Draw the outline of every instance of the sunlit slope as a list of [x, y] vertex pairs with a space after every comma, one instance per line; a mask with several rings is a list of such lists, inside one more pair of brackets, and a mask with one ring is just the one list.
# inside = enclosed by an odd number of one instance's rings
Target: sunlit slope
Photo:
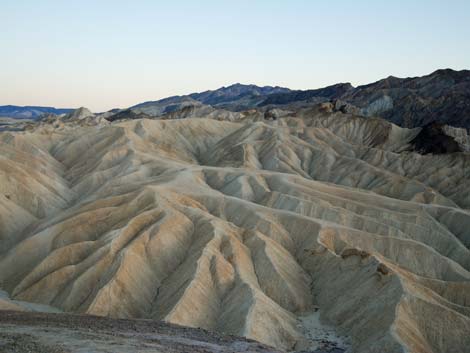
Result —
[[318, 307], [323, 320], [336, 326], [340, 333], [351, 337], [354, 352], [465, 352], [470, 344], [470, 213], [470, 155], [461, 153], [434, 156], [403, 152], [417, 131], [398, 128], [381, 120], [328, 116], [314, 118], [307, 115], [273, 121], [235, 123], [205, 119], [125, 121], [104, 126], [61, 129], [43, 126], [29, 132], [0, 132], [0, 286], [14, 300], [45, 304], [62, 310], [126, 318], [149, 318], [245, 336], [285, 349], [300, 348], [305, 342], [297, 317]]

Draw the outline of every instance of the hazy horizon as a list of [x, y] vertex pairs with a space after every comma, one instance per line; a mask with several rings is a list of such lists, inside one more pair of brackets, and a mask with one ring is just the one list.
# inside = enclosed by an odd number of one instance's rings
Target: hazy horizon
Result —
[[13, 2], [0, 0], [2, 8], [0, 16], [4, 29], [0, 34], [0, 42], [6, 53], [0, 57], [0, 78], [4, 84], [0, 87], [0, 104], [52, 106], [60, 108], [73, 108], [84, 106], [96, 111], [127, 107], [146, 101], [218, 88], [236, 83], [277, 86], [299, 89], [318, 88], [341, 82], [350, 82], [355, 86], [376, 81], [391, 75], [399, 77], [421, 76], [443, 68], [470, 69], [470, 3], [465, 1], [398, 1], [391, 3], [378, 3], [371, 0], [322, 2], [304, 1], [242, 1], [223, 4], [215, 1], [181, 1], [171, 4], [159, 1], [137, 1], [131, 4], [121, 1], [103, 1], [96, 3], [88, 0], [76, 3], [47, 0], [39, 3], [33, 1]]

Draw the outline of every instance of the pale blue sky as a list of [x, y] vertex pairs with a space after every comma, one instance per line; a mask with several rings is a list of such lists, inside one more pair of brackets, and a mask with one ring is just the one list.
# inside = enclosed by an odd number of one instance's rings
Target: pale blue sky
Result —
[[355, 85], [368, 83], [390, 75], [403, 77], [427, 74], [439, 68], [470, 69], [470, 0], [432, 1], [416, 0], [282, 1], [243, 0], [235, 1], [130, 1], [0, 0], [0, 104], [47, 105], [62, 107], [86, 106], [95, 111], [127, 106], [172, 95], [212, 89], [238, 82], [262, 85], [279, 85], [298, 89], [315, 88], [339, 82], [350, 82]]

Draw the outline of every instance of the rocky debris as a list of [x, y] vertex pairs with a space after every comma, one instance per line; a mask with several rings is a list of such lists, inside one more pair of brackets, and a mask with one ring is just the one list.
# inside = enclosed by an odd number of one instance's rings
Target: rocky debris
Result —
[[188, 352], [195, 353], [234, 353], [238, 352], [269, 353], [281, 353], [280, 351], [255, 341], [240, 337], [219, 335], [205, 330], [174, 325], [156, 321], [146, 320], [131, 320], [115, 319], [85, 315], [30, 313], [6, 311], [0, 313], [0, 353], [76, 353], [85, 351], [98, 353], [105, 352], [146, 352], [153, 353], [157, 352], [174, 353]]
[[311, 313], [306, 313], [299, 318], [300, 323], [299, 326], [303, 330], [306, 341], [302, 345], [307, 347], [300, 350], [297, 350], [296, 353], [342, 353], [350, 351], [351, 346], [348, 338], [338, 335], [335, 329], [331, 326], [321, 323], [320, 318], [320, 311], [316, 310]]
[[3, 353], [71, 353], [71, 351], [64, 348], [61, 344], [56, 345], [52, 345], [45, 343], [41, 340], [34, 336], [29, 334], [19, 333], [4, 333], [0, 332], [0, 352]]

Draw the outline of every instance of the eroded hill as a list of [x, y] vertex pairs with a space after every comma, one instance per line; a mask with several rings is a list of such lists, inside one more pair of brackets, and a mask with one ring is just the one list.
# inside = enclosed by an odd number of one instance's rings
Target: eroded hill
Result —
[[469, 153], [419, 154], [410, 150], [419, 129], [404, 129], [379, 119], [366, 119], [341, 113], [304, 110], [294, 115], [266, 121], [258, 112], [247, 113], [234, 122], [209, 119], [159, 120], [140, 119], [103, 124], [42, 123], [24, 132], [0, 132], [0, 288], [9, 294], [2, 305], [22, 307], [22, 302], [40, 303], [62, 311], [93, 314], [115, 318], [147, 318], [248, 337], [284, 350], [318, 349], [319, 343], [312, 337], [311, 316], [319, 312], [322, 323], [332, 326], [352, 352], [464, 352], [470, 344], [470, 211], [470, 157]]

